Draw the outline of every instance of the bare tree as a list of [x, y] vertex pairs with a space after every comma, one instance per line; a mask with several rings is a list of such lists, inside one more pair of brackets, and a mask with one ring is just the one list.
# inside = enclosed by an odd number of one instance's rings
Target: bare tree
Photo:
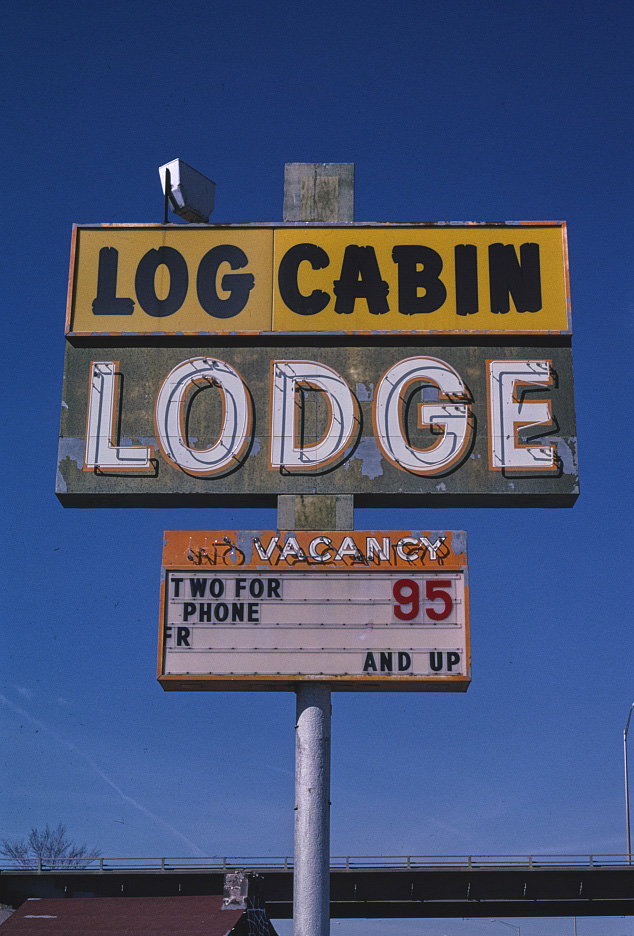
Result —
[[19, 840], [0, 839], [0, 855], [11, 859], [20, 867], [27, 868], [40, 867], [45, 869], [62, 868], [85, 868], [101, 855], [100, 850], [83, 845], [79, 845], [68, 838], [66, 827], [60, 822], [56, 829], [51, 829], [47, 823], [43, 831], [34, 827], [25, 839]]

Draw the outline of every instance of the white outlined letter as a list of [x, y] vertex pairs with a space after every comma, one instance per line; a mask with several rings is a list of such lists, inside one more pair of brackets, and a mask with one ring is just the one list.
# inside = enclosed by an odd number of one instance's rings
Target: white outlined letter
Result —
[[[171, 463], [185, 472], [198, 477], [211, 477], [221, 475], [237, 467], [250, 441], [252, 421], [252, 410], [250, 397], [241, 376], [225, 361], [208, 357], [200, 357], [186, 360], [175, 367], [166, 378], [161, 387], [156, 401], [155, 420], [157, 438], [165, 458]], [[195, 449], [188, 444], [186, 425], [186, 416], [192, 388], [200, 389], [218, 387], [222, 396], [223, 412], [221, 430], [216, 444], [204, 449]]]
[[84, 470], [99, 470], [105, 472], [129, 472], [142, 473], [155, 470], [151, 460], [154, 453], [153, 447], [139, 446], [121, 446], [116, 444], [116, 413], [118, 408], [119, 382], [118, 362], [92, 362], [88, 406]]
[[551, 362], [547, 360], [488, 360], [487, 365], [488, 375], [489, 419], [489, 468], [494, 471], [552, 472], [557, 469], [555, 445], [531, 444], [520, 444], [518, 430], [539, 426], [548, 429], [552, 428], [551, 401], [524, 399], [524, 391], [552, 386]]
[[[391, 367], [382, 378], [377, 388], [373, 411], [374, 430], [377, 442], [386, 459], [397, 467], [419, 475], [441, 475], [455, 469], [467, 452], [471, 436], [471, 418], [468, 392], [459, 374], [445, 362], [432, 357], [418, 356], [402, 360]], [[415, 383], [435, 387], [438, 392], [438, 402], [418, 402], [418, 428], [428, 427], [441, 433], [436, 443], [423, 449], [413, 447], [408, 441], [403, 416], [408, 393]], [[455, 399], [464, 399], [465, 403], [455, 403]]]
[[[317, 471], [335, 465], [343, 460], [351, 443], [359, 428], [358, 404], [346, 381], [333, 369], [322, 363], [310, 361], [273, 361], [271, 372], [271, 423], [270, 468], [284, 468], [290, 471]], [[301, 419], [299, 395], [303, 390], [316, 390], [324, 394], [329, 413], [326, 431], [320, 440], [307, 446], [298, 436], [298, 425]]]

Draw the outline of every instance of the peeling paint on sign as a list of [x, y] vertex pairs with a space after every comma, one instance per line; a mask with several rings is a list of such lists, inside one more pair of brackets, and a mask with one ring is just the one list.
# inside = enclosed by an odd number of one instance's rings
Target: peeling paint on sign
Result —
[[362, 503], [397, 502], [442, 506], [457, 504], [571, 506], [578, 492], [571, 350], [568, 346], [438, 345], [413, 346], [249, 347], [216, 344], [213, 348], [103, 345], [97, 349], [67, 345], [64, 392], [67, 407], [61, 412], [58, 495], [65, 505], [219, 504], [228, 496], [271, 503], [278, 494], [355, 494]]

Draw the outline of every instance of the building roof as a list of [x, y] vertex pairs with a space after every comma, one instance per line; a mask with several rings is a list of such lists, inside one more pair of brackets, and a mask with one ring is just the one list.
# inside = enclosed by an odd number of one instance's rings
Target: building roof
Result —
[[248, 935], [249, 931], [245, 909], [222, 910], [222, 896], [179, 896], [175, 897], [143, 897], [27, 899], [0, 927], [0, 936], [88, 936], [225, 936], [232, 933]]

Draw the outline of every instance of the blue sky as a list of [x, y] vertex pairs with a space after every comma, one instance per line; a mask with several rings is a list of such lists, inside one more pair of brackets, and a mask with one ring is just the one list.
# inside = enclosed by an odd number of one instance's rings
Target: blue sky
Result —
[[[290, 694], [165, 694], [154, 680], [163, 529], [271, 529], [277, 525], [274, 510], [64, 510], [53, 496], [64, 350], [64, 317], [72, 223], [162, 221], [158, 166], [178, 155], [217, 182], [215, 221], [281, 221], [285, 161], [348, 161], [356, 163], [356, 221], [567, 220], [569, 238], [581, 495], [573, 509], [356, 510], [356, 529], [466, 529], [469, 537], [473, 681], [466, 695], [336, 694], [333, 700], [332, 852], [337, 855], [625, 853], [622, 732], [632, 700], [632, 355], [633, 335], [632, 10], [621, 2], [409, 2], [393, 5], [345, 0], [312, 6], [189, 3], [184, 11], [164, 1], [53, 7], [38, 1], [12, 5], [2, 20], [3, 236], [2, 248], [4, 456], [3, 656], [0, 715], [3, 773], [0, 833], [20, 837], [37, 824], [64, 822], [74, 837], [98, 846], [105, 855], [291, 855], [293, 826], [294, 695]], [[381, 925], [343, 921], [333, 932], [467, 936], [501, 930], [485, 921], [407, 921]], [[579, 920], [578, 936], [632, 934], [633, 919]], [[573, 931], [569, 919], [522, 922], [523, 934], [554, 936]]]

